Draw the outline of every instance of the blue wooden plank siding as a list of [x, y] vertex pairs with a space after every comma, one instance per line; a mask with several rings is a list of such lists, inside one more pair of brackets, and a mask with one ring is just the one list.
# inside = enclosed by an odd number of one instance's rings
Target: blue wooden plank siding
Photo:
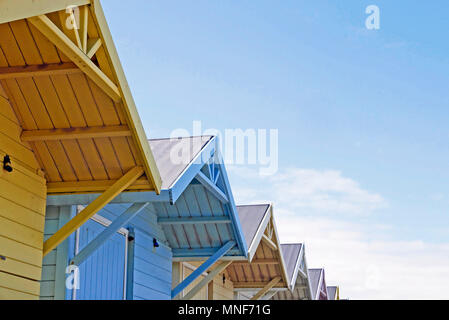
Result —
[[153, 248], [153, 237], [147, 233], [139, 229], [135, 229], [134, 234], [134, 268], [132, 285], [133, 289], [132, 300], [171, 300], [172, 273], [172, 256], [171, 249], [167, 246], [161, 243], [158, 248]]
[[[171, 283], [172, 253], [164, 234], [157, 221], [153, 206], [149, 205], [130, 222], [124, 227], [132, 230], [133, 241], [128, 242], [128, 251], [131, 245], [133, 250], [126, 255], [127, 267], [132, 267], [126, 274], [127, 281], [126, 285], [127, 299], [150, 300], [166, 300], [171, 298]], [[124, 286], [123, 279], [125, 275], [125, 243], [123, 235], [116, 234], [103, 245], [88, 259], [80, 267], [81, 290], [77, 290], [76, 299], [111, 299], [116, 300], [124, 298]], [[65, 269], [75, 254], [75, 234], [72, 234], [67, 241], [57, 248], [44, 259], [43, 278], [41, 289], [41, 299], [73, 299], [72, 290], [65, 290]], [[46, 237], [49, 237], [69, 219], [70, 215], [61, 221], [61, 212], [66, 212], [68, 208], [75, 212], [75, 206], [69, 207], [48, 206], [47, 210]], [[79, 251], [106, 227], [91, 220], [79, 229]], [[132, 204], [110, 204], [100, 211], [98, 215], [112, 222]], [[154, 237], [159, 244], [159, 248], [153, 248], [153, 241]], [[57, 274], [62, 276], [58, 283], [55, 278]], [[59, 259], [56, 258], [59, 249]], [[59, 291], [59, 296], [54, 294]]]
[[[65, 241], [61, 244], [43, 259], [42, 278], [40, 292], [40, 299], [45, 300], [52, 300], [54, 299], [61, 300], [65, 299], [65, 267], [67, 263], [70, 245], [73, 241], [73, 237]], [[46, 220], [44, 234], [44, 241], [52, 235], [68, 221], [75, 213], [75, 206], [62, 206], [58, 207], [50, 206], [46, 210]]]
[[[124, 234], [115, 233], [106, 243], [97, 250], [83, 263], [79, 266], [80, 282], [80, 289], [76, 291], [75, 300], [124, 300], [126, 254], [127, 240]], [[103, 231], [106, 227], [95, 221], [89, 220], [79, 229], [79, 250], [81, 250], [91, 241]]]

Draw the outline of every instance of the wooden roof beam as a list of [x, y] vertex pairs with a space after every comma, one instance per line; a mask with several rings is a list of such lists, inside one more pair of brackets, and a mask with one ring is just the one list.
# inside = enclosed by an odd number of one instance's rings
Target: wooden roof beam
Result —
[[120, 91], [116, 84], [112, 82], [90, 58], [71, 40], [45, 15], [28, 18], [28, 21], [36, 27], [40, 32], [69, 58], [95, 83], [112, 99], [116, 102], [120, 102], [122, 98]]
[[92, 2], [89, 0], [41, 0], [37, 1], [33, 0], [1, 0], [2, 13], [0, 16], [0, 23], [4, 23], [36, 16], [58, 11], [63, 10], [71, 6], [81, 6], [86, 5]]
[[22, 78], [44, 76], [60, 75], [82, 73], [82, 71], [73, 63], [61, 63], [57, 64], [36, 65], [26, 66], [4, 67], [0, 67], [0, 80], [10, 79], [17, 78]]
[[129, 171], [113, 185], [91, 203], [83, 210], [48, 239], [44, 242], [43, 249], [43, 257], [47, 255], [74, 232], [79, 228], [118, 195], [128, 187], [141, 176], [145, 173], [142, 167], [135, 167]]
[[229, 224], [232, 222], [229, 217], [225, 216], [221, 217], [208, 216], [204, 216], [202, 217], [188, 217], [180, 218], [182, 217], [176, 218], [160, 218], [158, 219], [158, 223], [162, 225], [168, 225], [191, 224]]
[[257, 300], [258, 300], [263, 297], [266, 293], [281, 281], [281, 277], [276, 277], [273, 279], [264, 287], [255, 295], [250, 299], [254, 301]]
[[120, 125], [118, 126], [85, 127], [79, 128], [69, 128], [57, 129], [39, 130], [35, 130], [23, 131], [21, 136], [21, 140], [26, 142], [41, 141], [69, 140], [80, 139], [98, 138], [113, 137], [127, 137], [133, 135], [128, 127], [124, 125]]
[[190, 290], [186, 295], [182, 297], [182, 300], [189, 300], [193, 299], [198, 292], [212, 281], [214, 278], [216, 276], [228, 267], [232, 262], [233, 261], [226, 261], [221, 263], [215, 268], [203, 279]]
[[278, 246], [269, 238], [264, 234], [262, 237], [262, 241], [271, 249], [274, 251], [277, 251], [278, 250]]
[[250, 264], [248, 261], [236, 261], [232, 264], [235, 265], [272, 265], [276, 265], [280, 263], [278, 259], [255, 259], [257, 260], [253, 260]]
[[[235, 282], [233, 283], [234, 289], [254, 289], [263, 288], [269, 284], [269, 282]], [[278, 282], [271, 288], [278, 288], [287, 289], [287, 288], [282, 282]]]

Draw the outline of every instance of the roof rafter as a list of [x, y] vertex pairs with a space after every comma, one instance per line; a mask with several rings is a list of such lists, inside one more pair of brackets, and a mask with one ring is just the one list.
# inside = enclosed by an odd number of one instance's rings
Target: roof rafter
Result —
[[41, 33], [67, 56], [95, 83], [112, 99], [116, 102], [121, 102], [121, 94], [116, 84], [104, 74], [98, 66], [87, 56], [85, 52], [79, 47], [45, 15], [42, 15], [26, 19], [37, 28]]

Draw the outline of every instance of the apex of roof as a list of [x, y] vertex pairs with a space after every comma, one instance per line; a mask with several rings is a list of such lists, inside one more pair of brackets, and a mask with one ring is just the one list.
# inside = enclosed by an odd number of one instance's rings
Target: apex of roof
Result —
[[189, 165], [193, 162], [196, 157], [203, 149], [214, 137], [212, 136], [193, 136], [191, 137], [168, 138], [154, 139], [150, 139], [149, 143], [162, 179], [162, 189], [169, 189], [173, 184]]
[[262, 221], [270, 206], [270, 204], [259, 204], [257, 205], [241, 205], [237, 206], [237, 209], [241, 223], [242, 228], [248, 248], [250, 247], [257, 233], [257, 231]]
[[289, 278], [289, 282], [291, 283], [295, 272], [295, 268], [297, 264], [298, 259], [299, 259], [302, 246], [301, 242], [296, 244], [281, 244], [281, 248], [284, 259], [286, 265], [287, 273]]

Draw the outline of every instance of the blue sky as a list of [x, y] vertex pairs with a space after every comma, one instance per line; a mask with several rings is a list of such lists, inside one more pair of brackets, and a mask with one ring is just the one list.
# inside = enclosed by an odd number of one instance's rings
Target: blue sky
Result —
[[[446, 35], [449, 26], [447, 1], [437, 0], [430, 2], [405, 0], [289, 1], [161, 1], [133, 0], [125, 7], [122, 1], [109, 0], [102, 3], [144, 125], [150, 137], [166, 137], [176, 128], [191, 129], [193, 120], [201, 120], [204, 128], [234, 128], [279, 129], [279, 155], [280, 173], [296, 172], [299, 177], [310, 176], [320, 180], [345, 178], [351, 181], [345, 202], [361, 195], [355, 202], [362, 207], [356, 212], [318, 208], [309, 204], [300, 206], [301, 210], [284, 203], [276, 203], [282, 213], [293, 209], [298, 219], [311, 218], [303, 223], [315, 223], [318, 219], [341, 226], [342, 236], [347, 225], [361, 231], [354, 241], [370, 246], [377, 241], [390, 241], [390, 247], [419, 242], [429, 251], [435, 250], [435, 260], [445, 251], [437, 251], [449, 244], [449, 161], [449, 91], [449, 44]], [[331, 280], [347, 286], [347, 295], [356, 298], [394, 298], [398, 296], [383, 296], [375, 290], [368, 294], [335, 271], [328, 270]], [[366, 30], [365, 25], [365, 8], [372, 3], [380, 7], [381, 30]], [[230, 174], [236, 190], [258, 189], [260, 181], [231, 170]], [[315, 255], [308, 264], [338, 267], [337, 258], [327, 262], [326, 257]], [[267, 189], [266, 201], [296, 201], [273, 195], [273, 190]], [[379, 205], [372, 207], [361, 203], [370, 199], [369, 195], [380, 196]], [[251, 192], [245, 196], [235, 195], [238, 200], [250, 201]], [[409, 260], [405, 259], [396, 266], [406, 268]], [[326, 192], [332, 197], [335, 190], [319, 187]], [[304, 240], [310, 242], [316, 238], [312, 235]], [[382, 226], [381, 232], [371, 226]], [[339, 173], [334, 175], [325, 175], [330, 171]]]

